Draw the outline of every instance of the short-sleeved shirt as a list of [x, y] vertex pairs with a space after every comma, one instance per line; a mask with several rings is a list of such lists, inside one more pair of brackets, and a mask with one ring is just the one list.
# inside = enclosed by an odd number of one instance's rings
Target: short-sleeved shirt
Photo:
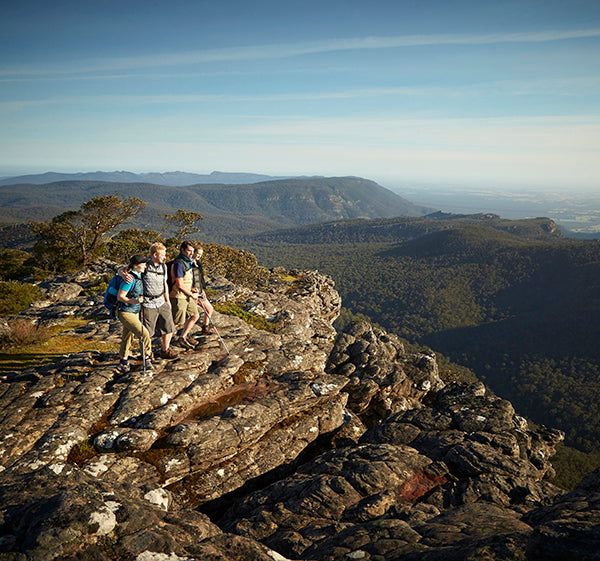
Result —
[[[133, 276], [133, 280], [130, 282], [123, 281], [118, 289], [126, 292], [128, 298], [136, 299], [143, 295], [143, 284], [139, 273], [135, 271], [131, 271], [131, 275]], [[139, 313], [141, 306], [139, 303], [131, 304], [127, 304], [119, 301], [119, 309], [124, 312], [135, 313]]]
[[[183, 278], [183, 284], [187, 289], [191, 291], [193, 284], [193, 280], [192, 271], [191, 267], [186, 270], [184, 263], [180, 259], [176, 259], [173, 264], [173, 276], [176, 278]], [[190, 298], [186, 294], [176, 289], [175, 292], [175, 298]]]

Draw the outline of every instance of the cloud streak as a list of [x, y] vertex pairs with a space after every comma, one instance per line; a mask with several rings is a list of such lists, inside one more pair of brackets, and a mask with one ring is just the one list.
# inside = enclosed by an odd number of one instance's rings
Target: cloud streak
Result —
[[115, 71], [123, 71], [140, 68], [166, 67], [224, 62], [277, 59], [354, 50], [359, 51], [427, 46], [462, 45], [479, 45], [509, 43], [539, 43], [600, 37], [600, 28], [591, 28], [560, 31], [505, 33], [440, 34], [424, 35], [410, 35], [390, 37], [372, 37], [354, 38], [298, 43], [246, 46], [147, 56], [93, 59], [68, 66], [64, 64], [42, 67], [26, 67], [0, 68], [0, 77], [70, 75], [84, 73]]
[[369, 98], [374, 97], [439, 97], [488, 95], [493, 92], [518, 96], [533, 95], [556, 95], [576, 97], [596, 94], [600, 87], [600, 77], [578, 77], [566, 79], [515, 80], [492, 81], [465, 85], [420, 87], [391, 87], [351, 88], [335, 91], [282, 93], [230, 94], [173, 94], [151, 95], [99, 95], [61, 96], [27, 100], [0, 102], [0, 113], [19, 111], [37, 107], [57, 105], [71, 106], [76, 105], [150, 105], [225, 103], [319, 101]]

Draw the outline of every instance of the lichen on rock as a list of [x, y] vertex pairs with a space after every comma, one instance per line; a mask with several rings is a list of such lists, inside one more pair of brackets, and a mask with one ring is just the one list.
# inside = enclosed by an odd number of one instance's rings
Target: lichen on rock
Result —
[[[551, 535], [559, 552], [568, 547], [575, 518], [573, 501], [585, 500], [595, 516], [600, 510], [591, 490], [565, 497], [552, 483], [551, 456], [563, 433], [548, 428], [530, 428], [509, 402], [489, 393], [482, 383], [443, 383], [433, 354], [409, 353], [397, 337], [364, 321], [353, 324], [340, 334], [332, 326], [342, 303], [331, 279], [315, 271], [276, 272], [257, 289], [237, 286], [221, 276], [211, 279], [211, 298], [262, 317], [271, 324], [267, 331], [245, 322], [242, 317], [216, 312], [212, 318], [229, 351], [227, 355], [218, 336], [197, 334], [202, 344], [196, 351], [183, 350], [176, 360], [156, 360], [152, 377], [141, 377], [141, 366], [125, 376], [118, 371], [115, 353], [88, 352], [64, 356], [46, 366], [3, 374], [0, 389], [0, 504], [3, 515], [0, 558], [29, 559], [185, 559], [269, 561], [276, 559], [399, 561], [445, 559], [542, 559]], [[66, 315], [97, 316], [102, 298], [81, 296], [84, 284], [105, 273], [99, 270], [46, 283], [47, 302], [26, 312], [27, 317], [58, 322]], [[77, 336], [115, 342], [120, 338], [119, 324], [99, 318], [73, 333]], [[594, 544], [594, 528], [576, 519], [582, 544]], [[592, 545], [584, 545], [579, 558], [595, 558]]]

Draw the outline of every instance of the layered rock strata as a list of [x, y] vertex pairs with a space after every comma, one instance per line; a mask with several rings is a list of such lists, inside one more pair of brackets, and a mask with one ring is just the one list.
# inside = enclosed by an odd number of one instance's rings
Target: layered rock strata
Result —
[[[555, 551], [567, 551], [573, 540], [573, 523], [583, 544], [579, 559], [593, 558], [594, 529], [578, 522], [574, 513], [583, 495], [565, 495], [548, 481], [554, 474], [549, 460], [562, 436], [560, 431], [529, 427], [508, 402], [488, 393], [482, 384], [444, 384], [433, 355], [407, 353], [399, 339], [362, 321], [337, 334], [332, 325], [342, 305], [330, 279], [314, 271], [274, 271], [269, 281], [254, 291], [215, 277], [210, 284], [212, 299], [265, 318], [267, 329], [258, 329], [237, 316], [215, 312], [213, 320], [230, 354], [215, 334], [205, 337], [197, 351], [182, 350], [177, 360], [157, 361], [151, 378], [138, 369], [127, 375], [119, 374], [114, 350], [66, 355], [47, 365], [3, 374], [0, 389], [0, 510], [0, 559], [197, 560], [276, 560], [543, 559], [551, 542]], [[21, 317], [56, 324], [66, 317], [98, 315], [102, 296], [86, 297], [80, 294], [103, 270], [92, 270], [45, 284], [48, 298]], [[115, 343], [120, 338], [119, 324], [101, 318], [70, 334]], [[593, 513], [599, 509], [588, 482], [583, 492]]]

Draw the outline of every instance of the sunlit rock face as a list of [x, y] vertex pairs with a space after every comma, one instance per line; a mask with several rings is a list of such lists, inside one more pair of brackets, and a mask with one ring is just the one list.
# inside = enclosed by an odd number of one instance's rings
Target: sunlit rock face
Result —
[[[434, 354], [408, 353], [399, 338], [365, 322], [355, 323], [339, 334], [332, 326], [342, 304], [331, 280], [315, 271], [276, 271], [257, 290], [239, 286], [223, 278], [210, 279], [211, 299], [264, 319], [261, 329], [236, 316], [216, 312], [212, 319], [219, 333], [200, 337], [197, 350], [180, 349], [176, 360], [155, 360], [152, 376], [143, 376], [141, 365], [125, 376], [117, 370], [118, 356], [112, 351], [63, 355], [47, 365], [3, 374], [0, 389], [0, 507], [3, 512], [0, 559], [91, 559], [314, 560], [551, 559], [548, 543], [565, 552], [574, 539], [571, 526], [576, 523], [582, 559], [593, 549], [595, 525], [582, 523], [572, 501], [586, 500], [593, 518], [597, 509], [593, 484], [567, 497], [548, 480], [554, 475], [550, 462], [561, 431], [529, 427], [508, 401], [488, 393], [482, 383], [443, 383]], [[27, 320], [60, 323], [65, 318], [102, 314], [101, 296], [82, 296], [84, 287], [106, 271], [98, 269], [48, 282], [46, 301], [21, 315]], [[101, 318], [70, 334], [112, 343], [120, 339], [120, 324]]]

